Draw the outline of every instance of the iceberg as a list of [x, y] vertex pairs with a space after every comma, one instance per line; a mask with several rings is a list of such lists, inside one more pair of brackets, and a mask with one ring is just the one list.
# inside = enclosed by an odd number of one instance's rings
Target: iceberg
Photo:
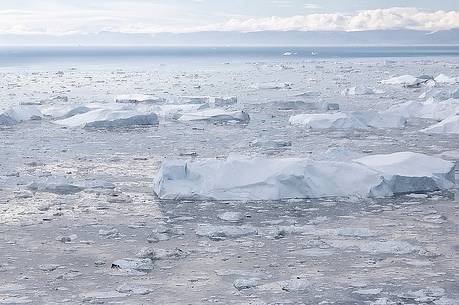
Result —
[[150, 126], [158, 124], [158, 116], [154, 113], [148, 113], [131, 110], [96, 109], [82, 114], [75, 115], [65, 119], [54, 121], [55, 124], [68, 127], [97, 128], [118, 128], [138, 126]]
[[425, 92], [419, 96], [419, 99], [425, 99], [433, 102], [434, 101], [444, 101], [450, 99], [459, 99], [459, 88], [458, 88], [454, 90], [436, 89], [431, 89]]
[[135, 94], [126, 94], [124, 95], [116, 95], [114, 99], [116, 103], [164, 103], [166, 100], [163, 98], [151, 95]]
[[350, 96], [361, 95], [371, 95], [383, 93], [384, 92], [380, 90], [376, 90], [372, 88], [361, 86], [357, 86], [349, 88], [348, 88], [342, 91], [341, 94], [341, 95], [345, 96], [352, 95]]
[[320, 114], [303, 114], [290, 117], [289, 124], [305, 127], [311, 129], [357, 129], [380, 128], [404, 128], [406, 125], [406, 119], [401, 115], [394, 113], [367, 111], [361, 112], [343, 112]]
[[410, 75], [402, 75], [404, 76], [394, 77], [386, 80], [382, 80], [381, 83], [387, 85], [400, 85], [404, 87], [418, 87], [422, 84], [427, 82], [433, 78], [426, 76], [417, 77]]
[[434, 80], [438, 83], [445, 84], [452, 84], [459, 83], [459, 77], [450, 77], [444, 74], [441, 74], [434, 78]]
[[5, 110], [4, 112], [0, 113], [0, 125], [12, 125], [20, 123], [25, 121], [32, 120], [38, 120], [42, 118], [42, 114], [40, 110], [36, 106], [30, 105], [15, 105], [17, 106], [12, 106]]
[[181, 98], [180, 96], [180, 101], [186, 104], [206, 104], [212, 107], [221, 107], [225, 106], [234, 105], [238, 103], [238, 101], [237, 97], [232, 96], [228, 97], [221, 97], [201, 96], [182, 96]]
[[376, 194], [379, 192], [384, 195], [388, 193], [398, 194], [433, 191], [443, 189], [448, 189], [454, 187], [455, 183], [455, 167], [454, 163], [419, 153], [405, 152], [400, 152], [387, 155], [379, 155], [367, 156], [353, 161], [371, 168], [381, 174], [383, 182], [372, 190]]
[[355, 117], [350, 114], [342, 112], [338, 112], [336, 113], [314, 114], [303, 114], [292, 116], [290, 117], [289, 122], [291, 124], [297, 126], [305, 127], [309, 129], [367, 129], [368, 126]]
[[451, 116], [440, 122], [422, 130], [421, 131], [421, 132], [434, 134], [459, 134], [459, 114], [458, 114]]
[[203, 110], [194, 112], [185, 113], [177, 119], [180, 121], [187, 122], [196, 121], [219, 122], [232, 122], [249, 123], [250, 119], [249, 115], [243, 111], [229, 111], [222, 109], [207, 109]]
[[189, 161], [183, 160], [170, 160], [164, 162], [154, 181], [154, 191], [160, 199], [177, 200], [181, 199], [196, 200], [278, 200], [294, 198], [313, 198], [354, 196], [361, 197], [388, 197], [398, 194], [414, 192], [427, 192], [455, 187], [454, 164], [444, 160], [416, 153], [403, 152], [394, 154], [371, 156], [345, 162], [331, 161], [319, 161], [308, 159], [291, 158], [283, 159], [232, 157], [226, 160], [206, 159]]
[[426, 102], [422, 102], [410, 101], [397, 105], [391, 107], [384, 113], [391, 113], [395, 115], [400, 115], [406, 118], [419, 118], [437, 120], [442, 120], [446, 118], [459, 112], [459, 99], [447, 99], [449, 100], [435, 102], [431, 100]]

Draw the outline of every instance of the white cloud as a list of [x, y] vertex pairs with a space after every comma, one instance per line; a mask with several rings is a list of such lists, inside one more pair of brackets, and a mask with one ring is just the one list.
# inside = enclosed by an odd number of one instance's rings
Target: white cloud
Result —
[[414, 8], [391, 8], [387, 9], [366, 10], [353, 13], [339, 13], [317, 14], [301, 15], [289, 17], [280, 17], [237, 19], [232, 19], [226, 22], [214, 26], [221, 30], [242, 31], [253, 31], [270, 30], [283, 31], [290, 30], [313, 31], [326, 31], [337, 30], [348, 31], [371, 30], [396, 29], [402, 28], [407, 29], [428, 30], [432, 31], [455, 28], [459, 28], [459, 11], [425, 11]]
[[[398, 8], [367, 10], [348, 13], [319, 13], [285, 17], [237, 17], [218, 22], [207, 16], [209, 13], [192, 11], [177, 6], [160, 4], [153, 2], [141, 2], [143, 3], [116, 1], [117, 5], [107, 7], [89, 6], [85, 9], [80, 7], [64, 8], [66, 7], [22, 10], [18, 9], [0, 10], [0, 33], [30, 34], [35, 33], [51, 34], [55, 35], [78, 32], [83, 33], [107, 30], [125, 32], [155, 33], [160, 32], [188, 32], [214, 30], [229, 31], [244, 31], [242, 32], [269, 30], [283, 31], [290, 30], [315, 31], [343, 30], [348, 31], [406, 28], [428, 30], [432, 31], [459, 27], [459, 11], [429, 11], [412, 8]], [[289, 0], [272, 0], [282, 5], [288, 5]]]

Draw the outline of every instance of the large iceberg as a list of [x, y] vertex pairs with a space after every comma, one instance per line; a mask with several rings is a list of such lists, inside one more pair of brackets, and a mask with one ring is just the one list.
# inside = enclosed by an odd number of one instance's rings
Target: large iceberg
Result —
[[30, 120], [36, 120], [41, 119], [42, 115], [41, 111], [35, 106], [29, 105], [18, 105], [16, 106], [12, 106], [4, 111], [5, 112], [0, 112], [0, 125], [11, 125], [19, 123]]
[[357, 129], [380, 128], [404, 128], [406, 125], [406, 118], [395, 113], [391, 113], [370, 111], [365, 111], [361, 112], [342, 112], [318, 114], [303, 114], [292, 116], [289, 120], [290, 124], [311, 129]]
[[458, 114], [451, 116], [440, 122], [422, 130], [421, 131], [421, 132], [434, 134], [459, 134], [459, 114]]
[[220, 122], [233, 122], [248, 123], [250, 119], [249, 115], [243, 111], [232, 111], [221, 109], [208, 109], [204, 110], [186, 113], [185, 113], [177, 119], [184, 122], [195, 121]]
[[279, 200], [293, 198], [313, 198], [351, 196], [366, 197], [387, 197], [408, 192], [426, 192], [441, 189], [451, 188], [455, 185], [454, 164], [444, 160], [416, 153], [406, 152], [388, 155], [377, 155], [346, 162], [328, 161], [317, 161], [309, 159], [278, 159], [231, 157], [226, 160], [204, 159], [191, 161], [181, 160], [165, 161], [155, 179], [154, 190], [160, 199], [222, 200]]
[[55, 124], [70, 127], [95, 128], [120, 128], [138, 126], [150, 126], [158, 124], [158, 116], [154, 113], [148, 113], [131, 110], [96, 109], [82, 114], [75, 115], [65, 119], [54, 121]]

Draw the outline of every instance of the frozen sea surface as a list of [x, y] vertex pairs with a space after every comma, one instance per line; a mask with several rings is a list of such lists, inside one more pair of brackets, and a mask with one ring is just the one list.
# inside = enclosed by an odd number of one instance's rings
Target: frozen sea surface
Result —
[[[403, 151], [419, 152], [459, 162], [459, 137], [454, 134], [430, 135], [419, 131], [435, 123], [430, 120], [410, 119], [405, 129], [331, 130], [308, 130], [288, 124], [290, 116], [305, 113], [322, 113], [324, 104], [339, 103], [341, 111], [385, 110], [394, 105], [419, 98], [428, 88], [410, 88], [383, 85], [379, 81], [402, 75], [459, 76], [458, 48], [433, 48], [420, 50], [356, 49], [334, 50], [282, 48], [259, 51], [226, 52], [194, 50], [194, 54], [155, 55], [112, 52], [83, 56], [73, 49], [55, 52], [8, 49], [0, 51], [0, 109], [22, 103], [48, 105], [111, 103], [117, 94], [144, 94], [162, 97], [178, 103], [181, 96], [238, 96], [237, 108], [250, 114], [249, 124], [223, 124], [161, 120], [158, 126], [148, 128], [100, 130], [61, 127], [45, 119], [0, 128], [0, 304], [341, 304], [459, 304], [457, 267], [459, 263], [459, 216], [457, 190], [401, 196], [389, 199], [338, 198], [274, 202], [160, 201], [153, 194], [153, 178], [165, 158], [212, 158], [238, 154], [251, 156], [324, 158], [341, 149], [358, 156]], [[341, 95], [342, 91], [357, 86], [373, 88], [372, 94]], [[459, 84], [440, 84], [438, 88], [455, 89]], [[293, 56], [281, 56], [290, 51]]]

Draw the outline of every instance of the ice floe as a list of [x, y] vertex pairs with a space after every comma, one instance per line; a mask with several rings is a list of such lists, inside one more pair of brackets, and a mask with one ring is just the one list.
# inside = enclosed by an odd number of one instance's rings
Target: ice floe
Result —
[[179, 121], [187, 122], [192, 121], [197, 121], [218, 122], [233, 122], [248, 123], [250, 119], [249, 115], [243, 111], [232, 111], [221, 109], [214, 108], [216, 109], [207, 109], [195, 112], [185, 113], [178, 118]]
[[0, 113], [0, 125], [12, 125], [26, 121], [31, 120], [37, 120], [42, 118], [42, 114], [39, 109], [35, 106], [31, 105], [15, 105], [17, 106], [12, 106]]
[[234, 105], [238, 103], [238, 99], [234, 96], [224, 97], [200, 96], [182, 96], [178, 99], [183, 103], [188, 104], [206, 104], [212, 107], [221, 107], [225, 106]]
[[367, 166], [375, 170], [383, 176], [383, 183], [373, 190], [376, 193], [381, 191], [383, 195], [391, 192], [395, 194], [434, 191], [440, 189], [447, 189], [453, 187], [455, 183], [454, 163], [423, 154], [408, 152], [400, 152], [387, 155], [376, 155], [364, 157], [354, 161]]
[[434, 78], [437, 83], [448, 84], [452, 84], [459, 83], [459, 77], [450, 77], [444, 74], [441, 74]]
[[457, 114], [449, 117], [440, 122], [422, 130], [420, 131], [425, 133], [440, 134], [459, 134], [459, 113]]
[[421, 76], [417, 77], [410, 75], [401, 75], [403, 76], [395, 77], [386, 80], [382, 80], [381, 83], [387, 85], [400, 85], [404, 87], [419, 87], [420, 85], [428, 83], [429, 81], [433, 81], [433, 78], [429, 76]]
[[121, 110], [101, 109], [97, 109], [81, 114], [75, 115], [65, 119], [54, 121], [54, 123], [60, 125], [68, 127], [97, 128], [118, 128], [138, 126], [150, 126], [158, 124], [158, 116], [154, 113], [146, 113], [133, 110]]
[[406, 119], [402, 116], [395, 113], [391, 113], [370, 111], [364, 111], [362, 112], [342, 112], [319, 114], [303, 114], [292, 116], [289, 120], [290, 124], [311, 129], [357, 129], [380, 128], [404, 128], [406, 125]]
[[123, 95], [116, 95], [114, 99], [116, 103], [162, 103], [166, 102], [166, 99], [159, 97], [151, 95], [137, 94], [127, 94]]
[[384, 113], [391, 113], [395, 115], [400, 115], [406, 118], [419, 118], [437, 120], [442, 120], [446, 118], [459, 112], [459, 99], [450, 99], [436, 102], [434, 101], [419, 102], [415, 101], [410, 101], [397, 105], [391, 107]]
[[342, 91], [341, 94], [341, 95], [346, 96], [351, 95], [349, 96], [362, 95], [371, 95], [384, 93], [384, 91], [362, 86], [356, 86], [354, 87], [348, 88]]
[[[155, 178], [154, 191], [160, 199], [228, 200], [278, 200], [292, 198], [313, 198], [343, 196], [375, 197], [387, 197], [396, 194], [415, 192], [425, 192], [450, 188], [455, 185], [454, 166], [451, 162], [421, 154], [406, 152], [387, 155], [374, 155], [347, 162], [327, 161], [318, 161], [306, 159], [280, 159], [231, 157], [226, 160], [204, 159], [191, 161], [181, 160], [173, 160], [164, 162], [161, 169]], [[210, 232], [213, 230], [203, 230], [199, 232]], [[201, 233], [207, 235], [212, 233]]]

